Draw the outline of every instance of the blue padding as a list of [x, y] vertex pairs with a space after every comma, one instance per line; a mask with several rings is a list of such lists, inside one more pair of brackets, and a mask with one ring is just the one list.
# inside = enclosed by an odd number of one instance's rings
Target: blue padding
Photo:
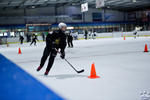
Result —
[[15, 28], [21, 29], [25, 29], [26, 27], [26, 25], [24, 24], [17, 24], [19, 25], [15, 24], [17, 25], [0, 25], [0, 29], [17, 29]]
[[37, 80], [27, 73], [20, 68], [9, 60], [2, 55], [0, 53], [0, 100], [63, 100], [63, 98], [62, 98], [49, 89]]

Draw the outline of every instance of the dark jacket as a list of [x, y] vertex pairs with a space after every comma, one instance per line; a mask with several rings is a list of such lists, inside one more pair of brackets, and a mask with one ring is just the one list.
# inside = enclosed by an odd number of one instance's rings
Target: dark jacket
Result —
[[67, 36], [68, 42], [73, 40], [73, 37], [70, 32]]
[[37, 36], [35, 35], [32, 36], [32, 41], [34, 41], [38, 40]]
[[49, 49], [56, 49], [54, 48], [59, 49], [60, 48], [61, 49], [61, 53], [63, 53], [65, 48], [66, 48], [66, 36], [64, 32], [60, 30], [56, 30], [58, 31], [54, 31], [52, 34], [48, 34], [46, 38], [46, 47]]
[[19, 39], [20, 41], [24, 40], [24, 37], [22, 36], [21, 35]]

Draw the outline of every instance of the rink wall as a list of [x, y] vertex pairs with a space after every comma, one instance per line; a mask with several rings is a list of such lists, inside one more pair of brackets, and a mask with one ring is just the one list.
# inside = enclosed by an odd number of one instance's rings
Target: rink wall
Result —
[[[18, 43], [19, 41], [19, 37], [13, 37], [9, 38], [3, 38], [1, 39], [3, 43], [6, 43], [6, 41], [9, 43]], [[41, 41], [42, 39], [43, 41], [42, 36], [38, 36], [38, 40]], [[24, 43], [26, 41], [26, 37], [24, 37]]]
[[9, 60], [1, 54], [0, 55], [0, 100], [64, 100], [64, 99], [56, 94], [51, 90], [34, 78], [26, 72], [23, 70], [18, 66]]
[[[134, 37], [133, 32], [109, 32], [105, 33], [97, 33], [97, 38], [115, 38], [125, 36], [129, 37], [133, 37], [133, 35]], [[13, 38], [9, 38], [8, 37], [6, 41], [6, 39], [6, 38], [3, 38], [1, 39], [5, 44], [6, 42], [7, 41], [9, 43], [15, 43], [19, 42], [19, 38], [17, 37], [11, 37]], [[138, 31], [137, 34], [139, 36], [150, 36], [150, 31]], [[84, 38], [84, 34], [79, 34], [78, 37], [80, 39]], [[38, 36], [38, 40], [40, 41], [44, 40], [42, 38], [42, 36]], [[24, 41], [26, 41], [26, 37], [24, 37]], [[88, 36], [88, 38], [91, 38], [91, 36]]]
[[[97, 38], [115, 38], [125, 36], [129, 37], [133, 37], [134, 36], [133, 33], [135, 32], [109, 32], [105, 33], [97, 33]], [[137, 34], [139, 36], [150, 36], [150, 31], [138, 31]], [[84, 38], [84, 36], [85, 35], [81, 34], [80, 33], [79, 38]], [[89, 37], [90, 39], [90, 36]]]

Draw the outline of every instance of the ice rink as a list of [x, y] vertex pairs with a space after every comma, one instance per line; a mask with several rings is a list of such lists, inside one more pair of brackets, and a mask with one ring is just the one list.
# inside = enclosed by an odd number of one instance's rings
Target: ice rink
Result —
[[[53, 90], [62, 97], [68, 100], [140, 100], [140, 93], [144, 91], [150, 91], [150, 52], [146, 53], [143, 52], [145, 44], [147, 44], [150, 50], [150, 37], [140, 37], [136, 39], [132, 37], [128, 37], [125, 41], [123, 38], [110, 38], [106, 39], [86, 40], [82, 40], [74, 41], [74, 48], [66, 48], [66, 59], [72, 64], [79, 70], [81, 69], [85, 69], [85, 73], [78, 74], [63, 60], [59, 57], [59, 53], [56, 58], [55, 62], [48, 76], [43, 76], [46, 69], [47, 62], [44, 67], [40, 72], [36, 72], [36, 70], [39, 65], [42, 54], [45, 46], [44, 42], [37, 43], [37, 46], [31, 46], [27, 43], [22, 45], [16, 44], [10, 44], [10, 47], [2, 46], [0, 48], [0, 53], [18, 65], [24, 70], [30, 74], [38, 80], [39, 80], [49, 88]], [[97, 74], [101, 78], [93, 79], [89, 79], [88, 76], [90, 75], [91, 65], [94, 61], [96, 69]], [[18, 50], [19, 46], [21, 48], [22, 54], [18, 56]]]

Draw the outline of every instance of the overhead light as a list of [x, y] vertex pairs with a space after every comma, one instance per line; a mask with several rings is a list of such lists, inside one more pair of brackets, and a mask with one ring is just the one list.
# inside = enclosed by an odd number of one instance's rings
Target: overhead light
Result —
[[132, 2], [136, 2], [136, 0], [132, 0]]
[[76, 5], [76, 3], [72, 3], [72, 5]]
[[35, 6], [32, 6], [32, 8], [35, 8]]
[[74, 27], [67, 27], [68, 30], [74, 29]]
[[107, 8], [110, 8], [110, 6], [107, 6]]

